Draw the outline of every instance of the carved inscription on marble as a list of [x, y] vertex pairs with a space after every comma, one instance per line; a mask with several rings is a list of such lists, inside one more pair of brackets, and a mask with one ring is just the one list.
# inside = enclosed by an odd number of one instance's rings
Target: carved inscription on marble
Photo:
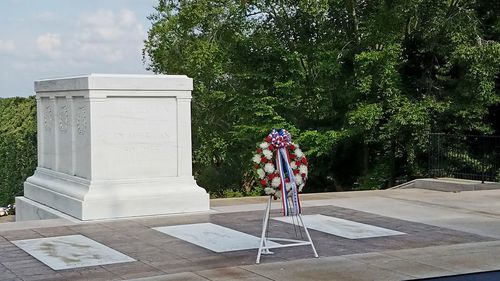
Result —
[[87, 114], [88, 110], [86, 106], [84, 105], [80, 106], [79, 105], [76, 115], [76, 126], [78, 134], [83, 135], [85, 135], [87, 133], [88, 127], [88, 119]]
[[59, 130], [64, 133], [68, 130], [69, 125], [70, 121], [70, 116], [69, 107], [68, 105], [64, 105], [59, 107], [58, 115], [59, 123]]
[[54, 119], [54, 115], [53, 108], [51, 104], [49, 104], [44, 106], [44, 110], [43, 119], [44, 128], [48, 131], [50, 131], [52, 128]]
[[113, 138], [119, 141], [119, 146], [115, 144], [114, 149], [120, 149], [126, 152], [162, 152], [171, 147], [164, 145], [167, 144], [175, 145], [176, 139], [167, 131], [161, 131], [157, 129], [152, 129], [151, 131], [145, 132], [118, 132], [112, 133]]

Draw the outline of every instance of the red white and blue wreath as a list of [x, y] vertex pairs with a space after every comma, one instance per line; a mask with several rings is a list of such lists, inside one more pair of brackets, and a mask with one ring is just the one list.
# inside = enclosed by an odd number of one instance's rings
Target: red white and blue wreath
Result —
[[273, 129], [269, 135], [262, 142], [257, 145], [256, 153], [253, 157], [254, 168], [260, 185], [264, 188], [266, 195], [272, 195], [276, 198], [281, 198], [283, 205], [283, 211], [284, 215], [297, 215], [300, 211], [300, 203], [297, 192], [301, 192], [307, 180], [308, 174], [308, 161], [304, 154], [297, 144], [293, 143], [289, 132], [284, 129], [277, 130]]

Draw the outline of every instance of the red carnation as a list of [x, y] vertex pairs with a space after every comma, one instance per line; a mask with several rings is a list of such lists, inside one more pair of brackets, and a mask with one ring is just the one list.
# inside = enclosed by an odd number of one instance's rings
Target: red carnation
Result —
[[274, 146], [273, 145], [269, 145], [268, 149], [272, 151], [274, 150]]
[[273, 173], [268, 175], [269, 180], [273, 180], [276, 176], [277, 175]]
[[306, 174], [304, 173], [301, 174], [302, 178], [306, 178]]
[[260, 148], [257, 148], [256, 152], [260, 154], [264, 151]]
[[264, 140], [267, 142], [271, 142], [272, 138], [272, 137], [268, 135]]
[[301, 163], [300, 161], [295, 161], [296, 166], [298, 167], [302, 164]]
[[261, 185], [263, 186], [267, 186], [267, 180], [263, 179], [261, 180], [260, 181]]
[[256, 169], [259, 169], [260, 166], [257, 164], [253, 167]]
[[293, 160], [296, 158], [296, 155], [292, 153], [291, 155], [290, 153], [290, 159]]
[[293, 171], [294, 175], [297, 175], [301, 172], [299, 170], [295, 170]]
[[288, 179], [287, 177], [285, 180], [286, 183], [289, 183], [290, 181], [289, 177]]
[[261, 163], [267, 163], [268, 161], [268, 159], [267, 158], [263, 156], [262, 158], [261, 156]]
[[296, 147], [292, 144], [290, 144], [289, 147], [291, 150], [295, 150]]
[[301, 160], [302, 163], [306, 165], [308, 164], [307, 160], [304, 156]]

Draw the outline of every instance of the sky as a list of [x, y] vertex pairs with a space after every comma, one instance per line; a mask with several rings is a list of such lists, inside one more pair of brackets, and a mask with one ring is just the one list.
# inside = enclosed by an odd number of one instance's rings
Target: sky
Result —
[[142, 61], [143, 42], [151, 25], [147, 18], [154, 10], [157, 0], [0, 0], [0, 97], [26, 96], [34, 95], [33, 82], [39, 79], [69, 76], [92, 73], [130, 73], [139, 74], [148, 73]]

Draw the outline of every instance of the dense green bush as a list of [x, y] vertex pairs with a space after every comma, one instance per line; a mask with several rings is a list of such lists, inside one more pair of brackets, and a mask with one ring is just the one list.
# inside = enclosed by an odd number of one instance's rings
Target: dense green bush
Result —
[[27, 177], [32, 175], [37, 163], [37, 146], [36, 123], [36, 102], [34, 97], [24, 98], [15, 97], [17, 98], [10, 98], [0, 99], [0, 206], [7, 206], [7, 204], [14, 202], [14, 197], [22, 195], [23, 189], [23, 183]]
[[498, 127], [488, 121], [500, 103], [500, 2], [496, 0], [459, 1], [439, 0], [383, 0], [361, 1], [311, 0], [248, 1], [234, 0], [160, 0], [150, 19], [152, 23], [144, 49], [144, 59], [155, 73], [184, 74], [194, 78], [193, 105], [193, 129], [194, 171], [199, 183], [213, 194], [224, 196], [224, 190], [236, 191], [253, 185], [250, 161], [255, 142], [261, 140], [271, 128], [287, 128], [308, 155], [311, 167], [308, 191], [384, 188], [425, 174], [428, 164], [426, 149], [429, 132], [464, 134], [493, 134]]

